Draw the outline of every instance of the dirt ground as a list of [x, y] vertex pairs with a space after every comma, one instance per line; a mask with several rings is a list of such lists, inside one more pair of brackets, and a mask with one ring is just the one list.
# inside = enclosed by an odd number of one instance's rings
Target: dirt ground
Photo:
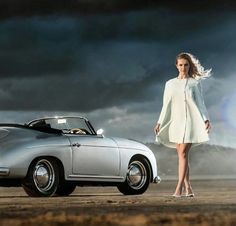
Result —
[[74, 193], [68, 197], [36, 198], [31, 198], [27, 196], [21, 188], [0, 188], [0, 226], [21, 226], [25, 225], [29, 226], [34, 225], [47, 226], [61, 225], [102, 226], [154, 226], [158, 225], [173, 226], [197, 225], [206, 226], [236, 226], [236, 180], [230, 180], [194, 180], [192, 183], [196, 197], [192, 198], [175, 198], [171, 197], [175, 186], [176, 181], [167, 181], [163, 180], [160, 184], [152, 184], [144, 195], [136, 196], [125, 196], [119, 193], [116, 188], [108, 187], [78, 187]]

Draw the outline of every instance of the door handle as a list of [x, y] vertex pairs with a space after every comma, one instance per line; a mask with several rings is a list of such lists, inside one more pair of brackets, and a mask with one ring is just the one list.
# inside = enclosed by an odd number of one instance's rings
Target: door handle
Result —
[[75, 147], [79, 147], [80, 145], [78, 142], [76, 143], [72, 143], [71, 147], [72, 146]]

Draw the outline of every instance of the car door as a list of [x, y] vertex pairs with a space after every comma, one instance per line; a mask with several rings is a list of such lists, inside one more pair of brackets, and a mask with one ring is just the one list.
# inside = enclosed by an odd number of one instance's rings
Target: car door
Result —
[[71, 144], [72, 150], [72, 171], [74, 175], [99, 176], [118, 176], [120, 169], [120, 156], [118, 147], [116, 143], [112, 139], [103, 137], [95, 135], [68, 135]]

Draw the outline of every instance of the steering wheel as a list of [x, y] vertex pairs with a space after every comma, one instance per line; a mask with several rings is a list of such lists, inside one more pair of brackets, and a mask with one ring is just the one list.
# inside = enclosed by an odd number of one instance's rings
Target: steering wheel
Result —
[[71, 133], [76, 134], [81, 134], [85, 135], [86, 133], [86, 132], [79, 128], [74, 128], [70, 130]]

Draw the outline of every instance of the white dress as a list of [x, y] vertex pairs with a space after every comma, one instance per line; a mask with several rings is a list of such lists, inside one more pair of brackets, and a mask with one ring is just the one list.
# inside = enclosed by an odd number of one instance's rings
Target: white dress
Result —
[[209, 139], [208, 133], [205, 127], [205, 121], [209, 119], [208, 115], [203, 99], [201, 89], [200, 81], [193, 78], [182, 79], [174, 78], [166, 82], [163, 99], [163, 104], [161, 112], [159, 118], [158, 123], [160, 123], [160, 130], [157, 135], [156, 140], [166, 146], [171, 148], [175, 148], [177, 143], [190, 143], [194, 146], [200, 143], [208, 141]]

